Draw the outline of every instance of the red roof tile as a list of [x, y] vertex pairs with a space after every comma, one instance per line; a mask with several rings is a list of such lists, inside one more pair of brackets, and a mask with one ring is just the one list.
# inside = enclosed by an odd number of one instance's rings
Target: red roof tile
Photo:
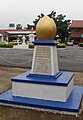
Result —
[[83, 28], [83, 20], [72, 20], [72, 22], [70, 26], [68, 27], [73, 28]]

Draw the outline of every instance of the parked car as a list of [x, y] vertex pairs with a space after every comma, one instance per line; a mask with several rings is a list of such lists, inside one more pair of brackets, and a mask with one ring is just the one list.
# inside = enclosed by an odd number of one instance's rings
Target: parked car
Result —
[[72, 41], [68, 41], [67, 44], [69, 46], [73, 46], [73, 42]]
[[83, 42], [79, 42], [78, 46], [83, 47]]

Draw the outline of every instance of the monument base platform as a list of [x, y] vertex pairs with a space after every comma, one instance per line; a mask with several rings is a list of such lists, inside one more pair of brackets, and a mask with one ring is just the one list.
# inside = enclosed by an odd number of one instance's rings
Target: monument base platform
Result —
[[74, 85], [73, 90], [70, 95], [67, 101], [65, 102], [61, 102], [46, 100], [36, 99], [30, 98], [20, 97], [12, 96], [12, 90], [9, 90], [4, 93], [0, 95], [0, 104], [5, 105], [18, 107], [19, 105], [19, 107], [28, 108], [39, 110], [40, 108], [40, 110], [44, 110], [44, 111], [46, 110], [52, 112], [64, 113], [73, 115], [77, 115], [78, 114], [80, 110], [80, 106], [82, 102], [83, 92], [83, 87], [79, 86], [75, 86]]
[[72, 91], [73, 87], [73, 81], [74, 77], [72, 76], [75, 75], [71, 72], [59, 72], [55, 75], [45, 75], [35, 74], [31, 74], [31, 71], [30, 71], [23, 73], [17, 76], [12, 78], [11, 81], [12, 79], [12, 95], [15, 96], [21, 97], [32, 98], [45, 100], [58, 101], [62, 102], [66, 102], [68, 98]]

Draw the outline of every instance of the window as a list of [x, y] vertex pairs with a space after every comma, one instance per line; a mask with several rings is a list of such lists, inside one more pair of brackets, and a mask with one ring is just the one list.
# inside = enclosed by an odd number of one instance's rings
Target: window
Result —
[[80, 32], [80, 29], [76, 29], [75, 32]]

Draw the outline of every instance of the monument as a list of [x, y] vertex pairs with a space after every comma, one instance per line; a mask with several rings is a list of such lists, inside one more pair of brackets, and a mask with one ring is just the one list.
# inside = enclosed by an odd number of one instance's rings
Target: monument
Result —
[[60, 71], [59, 70], [58, 66], [57, 51], [57, 47], [56, 49], [57, 42], [53, 40], [56, 34], [57, 30], [56, 24], [55, 23], [52, 18], [47, 17], [49, 16], [43, 16], [45, 17], [41, 18], [37, 24], [36, 29], [36, 33], [38, 38], [39, 39], [34, 41], [35, 48], [34, 49], [33, 59], [32, 66], [31, 70], [21, 74], [11, 79], [12, 83], [12, 89], [7, 91], [4, 93], [0, 95], [0, 102], [3, 104], [12, 105], [16, 106], [25, 107], [38, 110], [47, 110], [52, 112], [56, 112], [68, 114], [76, 115], [79, 113], [82, 100], [83, 92], [83, 87], [78, 86], [74, 86], [73, 83], [74, 77], [74, 73], [65, 71], [66, 72]]
[[[17, 45], [16, 45], [12, 48], [23, 49], [28, 49], [28, 46], [26, 44], [26, 39], [25, 35], [21, 36], [23, 35], [18, 35], [17, 40]], [[22, 37], [22, 44], [20, 44], [20, 37]]]
[[22, 45], [26, 45], [26, 41], [25, 43], [26, 37], [23, 35], [22, 39], [23, 41]]
[[20, 36], [18, 34], [17, 40], [17, 44], [19, 47], [20, 43], [19, 45], [20, 41]]
[[31, 44], [35, 39], [36, 34], [35, 36], [34, 33], [31, 33], [28, 35], [29, 41]]

